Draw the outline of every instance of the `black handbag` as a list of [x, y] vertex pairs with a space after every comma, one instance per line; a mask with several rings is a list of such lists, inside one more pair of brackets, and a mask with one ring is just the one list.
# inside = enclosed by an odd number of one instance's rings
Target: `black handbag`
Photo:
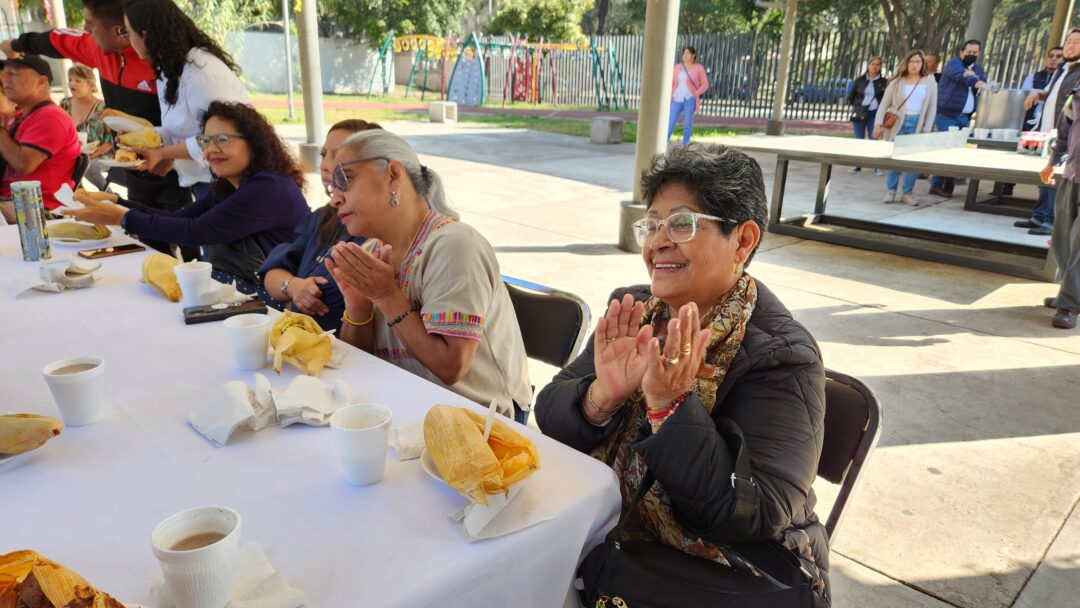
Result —
[[855, 106], [849, 118], [850, 122], [866, 122], [869, 118], [869, 107], [864, 105]]
[[[586, 608], [628, 607], [633, 608], [810, 608], [814, 603], [808, 574], [794, 553], [773, 539], [762, 542], [731, 545], [731, 549], [754, 569], [730, 567], [714, 561], [696, 557], [658, 542], [639, 540], [618, 540], [627, 522], [637, 517], [640, 503], [656, 479], [648, 471], [628, 513], [600, 544], [587, 554], [578, 571], [580, 595]], [[741, 430], [735, 422], [727, 418], [719, 418], [718, 427], [730, 444], [737, 446], [732, 484], [736, 497], [732, 513], [724, 527], [745, 525], [746, 518], [753, 510], [755, 492]]]

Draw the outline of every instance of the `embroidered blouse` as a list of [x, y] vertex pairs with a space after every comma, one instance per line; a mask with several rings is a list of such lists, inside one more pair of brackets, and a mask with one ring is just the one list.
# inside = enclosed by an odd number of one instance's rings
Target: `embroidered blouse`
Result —
[[[106, 108], [104, 100], [98, 100], [88, 114], [82, 118], [82, 122], [76, 122], [76, 131], [87, 132], [87, 142], [98, 141], [100, 146], [106, 143], [115, 144], [114, 139], [115, 135], [113, 131], [106, 126], [102, 119], [102, 113]], [[60, 103], [60, 107], [71, 116], [73, 99], [66, 96]], [[78, 121], [79, 117], [73, 117], [73, 121]]]
[[[446, 388], [483, 405], [495, 398], [500, 413], [513, 417], [513, 403], [525, 410], [530, 409], [532, 391], [529, 381], [526, 354], [515, 312], [507, 290], [501, 279], [499, 266], [493, 248], [476, 230], [449, 217], [432, 211], [425, 220], [403, 261], [398, 276], [398, 283], [403, 292], [417, 307], [428, 333], [480, 341], [470, 369], [459, 382]], [[436, 376], [409, 353], [404, 343], [387, 324], [388, 320], [376, 308], [375, 355], [434, 383], [445, 386]]]

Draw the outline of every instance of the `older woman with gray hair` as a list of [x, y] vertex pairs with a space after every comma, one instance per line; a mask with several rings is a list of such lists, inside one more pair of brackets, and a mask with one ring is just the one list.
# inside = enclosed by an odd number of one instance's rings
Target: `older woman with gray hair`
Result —
[[509, 294], [502, 280], [493, 248], [476, 230], [463, 223], [448, 206], [441, 179], [435, 171], [421, 164], [413, 148], [401, 138], [385, 130], [368, 130], [349, 136], [336, 153], [331, 183], [331, 203], [349, 235], [369, 237], [363, 246], [353, 242], [338, 242], [326, 262], [345, 300], [341, 339], [479, 403], [496, 400], [499, 412], [525, 423], [532, 396], [523, 341]]
[[[734, 584], [740, 584], [738, 573], [768, 572], [773, 561], [763, 557], [776, 542], [797, 557], [805, 576], [805, 606], [829, 606], [827, 536], [815, 513], [812, 487], [822, 446], [824, 411], [824, 370], [818, 344], [769, 289], [745, 271], [762, 238], [768, 216], [763, 179], [759, 164], [742, 152], [720, 145], [693, 144], [655, 157], [641, 179], [646, 216], [633, 226], [652, 284], [616, 289], [587, 349], [539, 393], [536, 405], [537, 421], [543, 433], [607, 463], [614, 469], [621, 486], [623, 509], [617, 540], [652, 541], [689, 555], [733, 567]], [[692, 605], [673, 598], [671, 605]]]

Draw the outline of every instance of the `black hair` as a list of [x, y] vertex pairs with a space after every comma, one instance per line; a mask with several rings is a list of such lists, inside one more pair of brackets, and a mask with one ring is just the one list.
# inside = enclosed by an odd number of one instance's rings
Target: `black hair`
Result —
[[123, 20], [124, 12], [122, 0], [83, 0], [82, 4], [94, 17], [105, 25], [109, 26], [118, 25], [123, 25]]
[[982, 42], [976, 39], [969, 39], [962, 43], [959, 47], [957, 51], [958, 56], [963, 53], [965, 48], [970, 45], [975, 45], [979, 47], [980, 51], [982, 50], [983, 46]]
[[201, 48], [219, 59], [235, 72], [239, 74], [239, 69], [230, 55], [214, 40], [195, 25], [194, 21], [171, 0], [123, 0], [123, 10], [132, 28], [145, 37], [152, 64], [158, 77], [163, 77], [166, 81], [165, 101], [171, 105], [176, 103], [179, 83], [189, 52], [195, 48]]
[[[757, 161], [739, 150], [719, 144], [705, 144], [694, 142], [687, 146], [674, 147], [666, 153], [654, 156], [648, 168], [641, 175], [641, 188], [643, 201], [648, 208], [664, 186], [674, 183], [683, 184], [696, 199], [703, 213], [729, 219], [736, 223], [720, 222], [719, 226], [724, 236], [730, 236], [737, 225], [747, 221], [757, 223], [764, 237], [768, 216], [768, 208], [762, 171]], [[753, 259], [752, 251], [745, 264]]]
[[[207, 121], [211, 118], [217, 118], [231, 122], [239, 134], [243, 136], [251, 154], [251, 160], [242, 177], [244, 179], [261, 171], [267, 171], [288, 177], [302, 190], [305, 184], [304, 175], [297, 161], [289, 152], [273, 127], [262, 114], [247, 104], [235, 102], [215, 101], [209, 104], [200, 121], [200, 130], [204, 132]], [[225, 180], [215, 179], [213, 185], [215, 194], [224, 196], [232, 192], [234, 187]]]
[[691, 46], [686, 46], [683, 48], [683, 52], [688, 51], [690, 51], [693, 57], [695, 63], [696, 63], [698, 54], [695, 47]]

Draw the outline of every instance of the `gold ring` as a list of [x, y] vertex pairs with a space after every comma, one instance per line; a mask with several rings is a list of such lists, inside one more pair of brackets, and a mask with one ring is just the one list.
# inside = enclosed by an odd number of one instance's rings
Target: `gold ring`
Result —
[[692, 348], [691, 343], [688, 342], [683, 344], [681, 351], [681, 356], [689, 356], [692, 352]]
[[610, 339], [605, 339], [605, 343], [608, 344], [609, 344], [615, 341], [615, 339], [612, 339], [608, 338]]
[[663, 360], [669, 366], [677, 364], [679, 361], [679, 357], [675, 357], [671, 358], [667, 357], [664, 357]]

